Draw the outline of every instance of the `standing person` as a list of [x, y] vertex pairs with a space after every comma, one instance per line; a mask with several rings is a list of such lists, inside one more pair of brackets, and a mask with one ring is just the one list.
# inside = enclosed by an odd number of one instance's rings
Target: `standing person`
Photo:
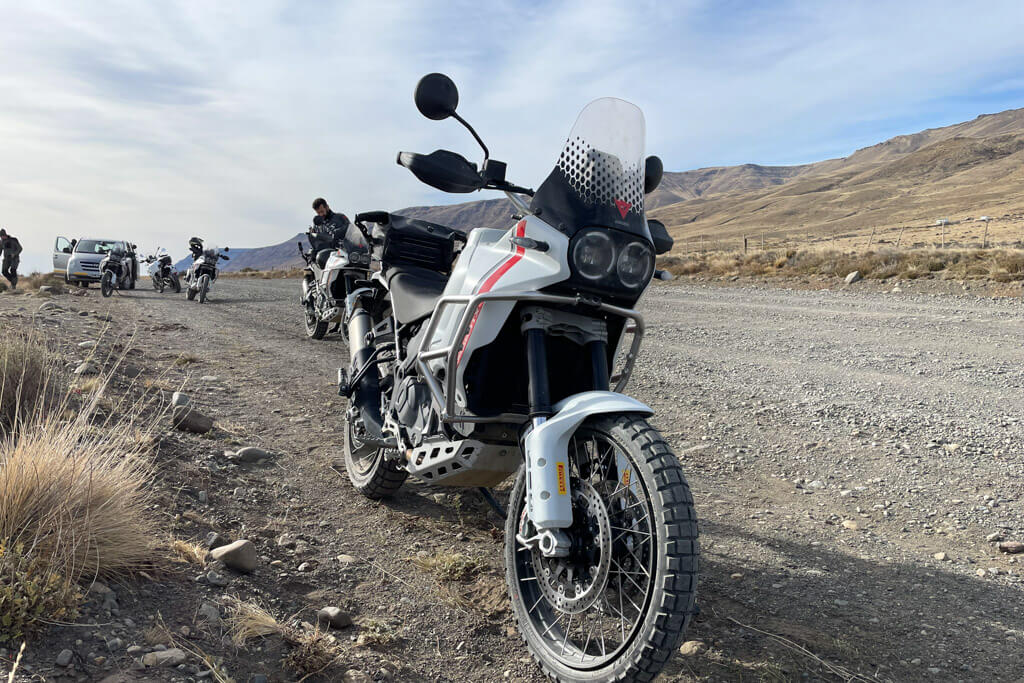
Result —
[[20, 262], [20, 254], [22, 251], [22, 247], [18, 239], [12, 236], [9, 236], [5, 229], [0, 228], [0, 254], [2, 254], [2, 274], [11, 284], [11, 289], [16, 289], [17, 281], [18, 280], [17, 269]]

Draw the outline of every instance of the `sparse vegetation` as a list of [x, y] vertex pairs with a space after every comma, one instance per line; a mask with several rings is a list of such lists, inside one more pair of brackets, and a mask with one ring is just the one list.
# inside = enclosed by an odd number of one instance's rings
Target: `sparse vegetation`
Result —
[[0, 437], [15, 429], [16, 425], [32, 419], [41, 419], [59, 406], [65, 396], [66, 387], [58, 372], [60, 359], [50, 348], [38, 331], [0, 330]]
[[176, 367], [184, 367], [198, 362], [201, 360], [199, 356], [189, 353], [182, 353], [174, 360], [173, 365]]
[[182, 561], [202, 567], [206, 565], [208, 555], [209, 551], [202, 544], [178, 539], [174, 539], [171, 544], [171, 550], [176, 557]]
[[815, 250], [768, 251], [751, 253], [710, 253], [685, 257], [669, 256], [660, 260], [659, 266], [677, 276], [693, 275], [766, 277], [804, 275], [844, 276], [858, 270], [865, 279], [914, 279], [933, 276], [962, 280], [977, 279], [1007, 282], [1024, 280], [1024, 250], [1009, 249], [911, 250], [880, 249], [861, 253]]
[[280, 635], [290, 648], [282, 663], [287, 667], [304, 675], [311, 675], [321, 672], [339, 661], [341, 651], [335, 639], [318, 628], [301, 624], [281, 623], [269, 611], [251, 602], [233, 601], [229, 606], [229, 614], [227, 622], [232, 642], [237, 647], [244, 647], [247, 642], [255, 639]]
[[456, 553], [439, 553], [432, 556], [414, 558], [413, 563], [422, 570], [433, 572], [439, 581], [465, 581], [473, 578], [487, 567], [481, 560]]
[[15, 643], [36, 635], [47, 621], [71, 621], [78, 617], [82, 594], [75, 582], [65, 573], [60, 573], [43, 558], [35, 554], [22, 543], [14, 544], [0, 539], [0, 643]]

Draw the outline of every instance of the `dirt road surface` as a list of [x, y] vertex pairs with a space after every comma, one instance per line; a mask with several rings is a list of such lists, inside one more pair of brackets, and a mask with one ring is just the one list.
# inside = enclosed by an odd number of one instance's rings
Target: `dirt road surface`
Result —
[[[675, 656], [660, 680], [1024, 680], [1024, 555], [1003, 555], [989, 539], [1024, 540], [1024, 310], [1018, 300], [841, 291], [804, 291], [669, 283], [656, 285], [643, 303], [650, 333], [629, 391], [658, 411], [654, 421], [678, 452], [693, 489], [703, 534], [699, 609], [686, 640], [702, 641]], [[225, 280], [217, 283], [206, 306], [140, 289], [112, 299], [56, 297], [65, 311], [40, 313], [34, 324], [62, 332], [71, 343], [95, 337], [95, 314], [139, 323], [132, 362], [157, 386], [186, 383], [196, 405], [219, 422], [213, 436], [199, 437], [164, 429], [159, 451], [163, 513], [176, 538], [202, 539], [210, 530], [256, 542], [262, 561], [254, 575], [233, 575], [225, 588], [195, 581], [198, 570], [185, 568], [157, 582], [119, 585], [120, 617], [88, 627], [57, 628], [27, 656], [29, 670], [48, 677], [65, 672], [53, 660], [65, 646], [83, 657], [78, 675], [97, 680], [109, 675], [188, 680], [203, 668], [195, 659], [179, 669], [132, 672], [132, 656], [102, 647], [113, 633], [132, 645], [159, 614], [172, 631], [188, 626], [194, 648], [224, 658], [224, 667], [240, 682], [262, 672], [274, 680], [294, 680], [279, 664], [283, 646], [270, 640], [239, 651], [224, 643], [216, 628], [195, 626], [199, 605], [228, 594], [258, 601], [279, 615], [312, 619], [312, 610], [334, 603], [351, 613], [357, 624], [341, 634], [347, 665], [375, 679], [461, 681], [542, 680], [511, 624], [501, 572], [501, 521], [476, 492], [408, 484], [394, 500], [383, 504], [364, 500], [352, 490], [340, 464], [343, 405], [332, 383], [348, 355], [338, 334], [318, 342], [304, 338], [295, 280]], [[455, 552], [481, 560], [487, 569], [465, 582], [442, 581], [412, 564], [415, 557]], [[252, 444], [280, 454], [272, 466], [243, 468], [225, 461], [222, 451]], [[29, 324], [38, 299], [0, 297], [3, 320]], [[354, 641], [365, 632], [384, 633], [385, 644], [361, 646]], [[195, 362], [171, 365], [184, 352]]]

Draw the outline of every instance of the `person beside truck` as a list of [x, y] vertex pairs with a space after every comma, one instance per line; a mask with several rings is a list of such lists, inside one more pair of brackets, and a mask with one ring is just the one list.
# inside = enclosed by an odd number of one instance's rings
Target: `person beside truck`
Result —
[[8, 234], [5, 229], [0, 228], [0, 256], [2, 256], [2, 260], [0, 272], [10, 283], [12, 289], [16, 289], [18, 278], [17, 269], [20, 263], [20, 255], [23, 249], [18, 239]]

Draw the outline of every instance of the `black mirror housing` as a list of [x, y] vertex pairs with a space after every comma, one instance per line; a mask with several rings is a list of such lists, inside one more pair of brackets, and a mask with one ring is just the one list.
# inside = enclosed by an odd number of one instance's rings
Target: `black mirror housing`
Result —
[[670, 252], [674, 245], [674, 240], [669, 234], [664, 224], [660, 221], [648, 218], [647, 222], [657, 256]]
[[659, 185], [663, 176], [663, 164], [659, 157], [653, 155], [646, 158], [645, 169], [644, 194], [649, 194], [655, 190]]
[[421, 114], [432, 120], [442, 120], [455, 114], [459, 99], [457, 87], [448, 76], [438, 73], [432, 73], [421, 78], [416, 88], [414, 97], [416, 105]]

